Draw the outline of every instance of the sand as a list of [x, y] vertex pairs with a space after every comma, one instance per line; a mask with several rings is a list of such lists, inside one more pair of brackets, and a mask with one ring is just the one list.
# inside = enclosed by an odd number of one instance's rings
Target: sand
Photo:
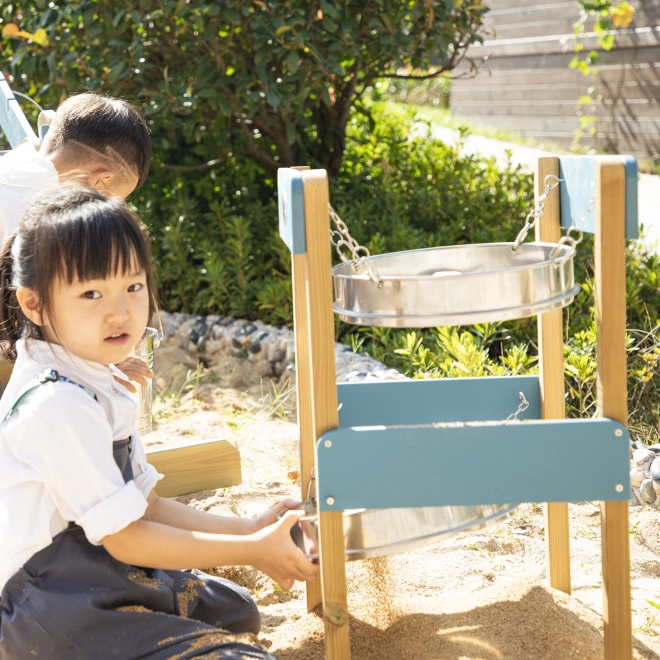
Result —
[[[464, 532], [442, 543], [379, 560], [347, 563], [352, 658], [359, 660], [413, 658], [417, 660], [587, 660], [603, 658], [599, 508], [593, 503], [570, 504], [571, 532], [572, 597], [546, 587], [542, 507], [530, 504], [522, 505], [513, 517], [485, 530]], [[213, 378], [202, 379], [197, 398], [189, 391], [175, 404], [167, 396], [158, 402], [155, 431], [145, 438], [145, 444], [168, 446], [221, 436], [236, 444], [241, 452], [244, 484], [227, 489], [197, 493], [179, 500], [197, 508], [223, 515], [253, 517], [284, 497], [300, 497], [297, 469], [297, 429], [291, 409], [275, 418], [271, 383], [258, 383], [246, 362], [224, 358]], [[249, 567], [212, 567], [209, 572], [237, 581], [251, 592], [262, 614], [261, 644], [281, 660], [323, 660], [323, 621], [318, 610], [307, 615], [303, 586], [297, 583], [290, 593], [282, 592], [268, 577]], [[660, 659], [660, 612], [647, 601], [660, 602], [660, 513], [637, 506], [631, 509], [631, 570], [636, 659]], [[159, 364], [170, 371], [183, 352], [176, 348], [161, 359], [156, 352], [156, 373], [162, 384], [168, 376], [159, 371]], [[285, 382], [276, 387], [285, 392]]]

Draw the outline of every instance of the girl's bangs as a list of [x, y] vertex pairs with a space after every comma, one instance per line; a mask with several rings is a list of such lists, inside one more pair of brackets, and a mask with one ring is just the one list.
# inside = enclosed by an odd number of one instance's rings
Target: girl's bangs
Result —
[[85, 214], [78, 218], [68, 220], [65, 227], [59, 226], [48, 239], [52, 247], [59, 252], [48, 262], [59, 265], [57, 274], [68, 282], [102, 279], [138, 271], [148, 272], [150, 267], [149, 251], [141, 231], [127, 209], [108, 208], [102, 209], [97, 208], [93, 214]]

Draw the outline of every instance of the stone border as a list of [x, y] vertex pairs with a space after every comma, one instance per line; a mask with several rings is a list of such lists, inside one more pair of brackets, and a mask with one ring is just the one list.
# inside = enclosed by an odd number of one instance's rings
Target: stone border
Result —
[[[294, 371], [295, 347], [294, 331], [290, 328], [269, 326], [259, 321], [251, 321], [213, 315], [201, 316], [179, 313], [160, 312], [165, 345], [175, 345], [201, 355], [213, 355], [219, 353], [247, 359], [254, 364], [255, 373], [262, 378], [279, 378], [287, 371]], [[409, 380], [406, 376], [365, 354], [355, 353], [346, 345], [335, 343], [335, 358], [338, 382], [347, 382]]]
[[648, 446], [638, 441], [631, 443], [631, 466], [630, 477], [632, 494], [631, 495], [631, 505], [643, 505], [650, 506], [656, 509], [660, 507], [660, 444]]

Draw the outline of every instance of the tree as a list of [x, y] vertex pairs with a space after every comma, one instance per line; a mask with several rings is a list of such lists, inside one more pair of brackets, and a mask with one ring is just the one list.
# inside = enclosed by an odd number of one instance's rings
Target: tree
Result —
[[368, 114], [363, 100], [374, 80], [385, 77], [427, 78], [448, 75], [465, 56], [469, 45], [478, 39], [485, 8], [479, 0], [297, 0], [241, 1], [197, 0], [60, 0], [55, 5], [45, 0], [18, 0], [1, 8], [3, 24], [2, 57], [7, 62], [17, 88], [52, 106], [71, 92], [94, 90], [124, 97], [140, 105], [153, 124], [156, 161], [174, 161], [179, 167], [205, 169], [223, 162], [229, 152], [245, 154], [270, 170], [303, 163], [327, 168], [332, 176], [338, 173], [344, 152], [346, 128], [352, 106]]

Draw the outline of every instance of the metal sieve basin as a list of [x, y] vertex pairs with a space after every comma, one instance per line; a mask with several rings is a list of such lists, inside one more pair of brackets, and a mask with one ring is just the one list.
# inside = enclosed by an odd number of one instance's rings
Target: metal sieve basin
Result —
[[[414, 549], [436, 543], [467, 529], [479, 529], [510, 516], [518, 505], [479, 505], [365, 510], [365, 509], [345, 511], [343, 515], [346, 556], [347, 561], [384, 556]], [[301, 519], [300, 523], [292, 529], [293, 540], [310, 559], [318, 559], [318, 519], [315, 514]]]
[[[407, 328], [416, 328], [452, 325], [466, 325], [534, 316], [570, 304], [579, 290], [574, 282], [573, 265], [574, 249], [568, 245], [557, 246], [553, 243], [522, 243], [514, 253], [511, 242], [438, 247], [372, 256], [370, 261], [381, 277], [380, 287], [370, 279], [363, 264], [359, 262], [342, 263], [332, 268], [335, 298], [334, 310], [342, 321], [358, 325]], [[556, 258], [551, 259], [550, 254], [557, 248]]]

